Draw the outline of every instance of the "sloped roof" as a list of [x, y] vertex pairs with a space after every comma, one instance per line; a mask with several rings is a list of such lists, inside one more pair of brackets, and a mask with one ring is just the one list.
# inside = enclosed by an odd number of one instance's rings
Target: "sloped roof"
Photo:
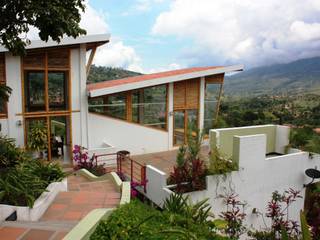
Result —
[[146, 87], [148, 87], [162, 84], [179, 81], [200, 77], [236, 71], [243, 71], [243, 65], [236, 65], [234, 66], [225, 67], [219, 66], [199, 67], [195, 67], [176, 70], [162, 72], [142, 75], [120, 79], [110, 80], [97, 83], [88, 84], [87, 87], [89, 97], [94, 97], [125, 91]]
[[[59, 43], [55, 41], [51, 40], [48, 40], [47, 42], [39, 40], [32, 40], [30, 45], [26, 46], [26, 49], [33, 49], [44, 48], [53, 47], [66, 46], [82, 44], [84, 43], [89, 44], [101, 45], [110, 41], [110, 34], [98, 34], [94, 35], [88, 35], [80, 36], [76, 38], [70, 37], [63, 37]], [[0, 45], [0, 52], [6, 52], [9, 50], [4, 47], [4, 46]]]

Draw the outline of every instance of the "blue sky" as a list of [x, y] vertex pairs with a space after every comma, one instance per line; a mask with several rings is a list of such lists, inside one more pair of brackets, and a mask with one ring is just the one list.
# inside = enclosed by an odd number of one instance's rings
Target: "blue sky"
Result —
[[320, 55], [320, 0], [284, 0], [280, 1], [276, 0], [261, 1], [257, 0], [143, 0], [88, 0], [87, 5], [87, 10], [82, 20], [89, 33], [100, 33], [109, 32], [112, 36], [111, 43], [99, 50], [95, 63], [99, 65], [121, 67], [136, 71], [147, 72], [160, 71], [192, 66], [223, 65], [243, 63], [249, 68], [257, 66], [291, 61], [302, 58]]

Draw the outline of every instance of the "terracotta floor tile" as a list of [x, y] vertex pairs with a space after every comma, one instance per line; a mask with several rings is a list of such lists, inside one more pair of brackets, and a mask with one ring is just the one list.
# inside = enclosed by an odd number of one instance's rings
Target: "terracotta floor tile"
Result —
[[9, 227], [4, 227], [0, 229], [0, 239], [7, 240], [15, 240], [25, 232], [26, 232], [27, 229], [23, 228]]
[[58, 234], [57, 232], [52, 240], [61, 240], [66, 236], [67, 232], [58, 232]]
[[54, 231], [40, 230], [36, 229], [32, 229], [26, 233], [23, 237], [22, 240], [46, 240], [50, 238], [54, 233]]
[[83, 214], [83, 212], [81, 211], [68, 211], [63, 215], [63, 219], [66, 220], [74, 221], [79, 220], [80, 220]]

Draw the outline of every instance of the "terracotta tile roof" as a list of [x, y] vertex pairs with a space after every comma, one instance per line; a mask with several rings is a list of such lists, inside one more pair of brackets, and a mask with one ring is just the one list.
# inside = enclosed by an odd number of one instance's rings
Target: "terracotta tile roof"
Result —
[[214, 69], [219, 68], [223, 68], [219, 66], [211, 66], [209, 67], [196, 67], [183, 69], [168, 71], [150, 74], [141, 75], [137, 76], [120, 79], [110, 80], [97, 83], [89, 84], [88, 83], [87, 88], [89, 91], [94, 90], [112, 87], [118, 86], [131, 83], [141, 82], [149, 80], [155, 80], [155, 79], [167, 77], [196, 72]]

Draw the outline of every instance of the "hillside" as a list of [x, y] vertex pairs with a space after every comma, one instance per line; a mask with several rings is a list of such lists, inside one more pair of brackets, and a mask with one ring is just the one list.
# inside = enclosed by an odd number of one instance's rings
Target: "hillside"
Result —
[[88, 83], [92, 83], [104, 81], [108, 80], [119, 79], [127, 77], [136, 76], [141, 74], [136, 72], [125, 70], [120, 68], [104, 67], [92, 65], [90, 71], [88, 78]]
[[227, 77], [225, 83], [225, 93], [228, 95], [254, 95], [267, 94], [290, 93], [295, 93], [310, 92], [320, 94], [320, 57], [316, 57], [314, 58], [302, 59], [286, 64], [279, 64], [254, 68], [232, 76]]

